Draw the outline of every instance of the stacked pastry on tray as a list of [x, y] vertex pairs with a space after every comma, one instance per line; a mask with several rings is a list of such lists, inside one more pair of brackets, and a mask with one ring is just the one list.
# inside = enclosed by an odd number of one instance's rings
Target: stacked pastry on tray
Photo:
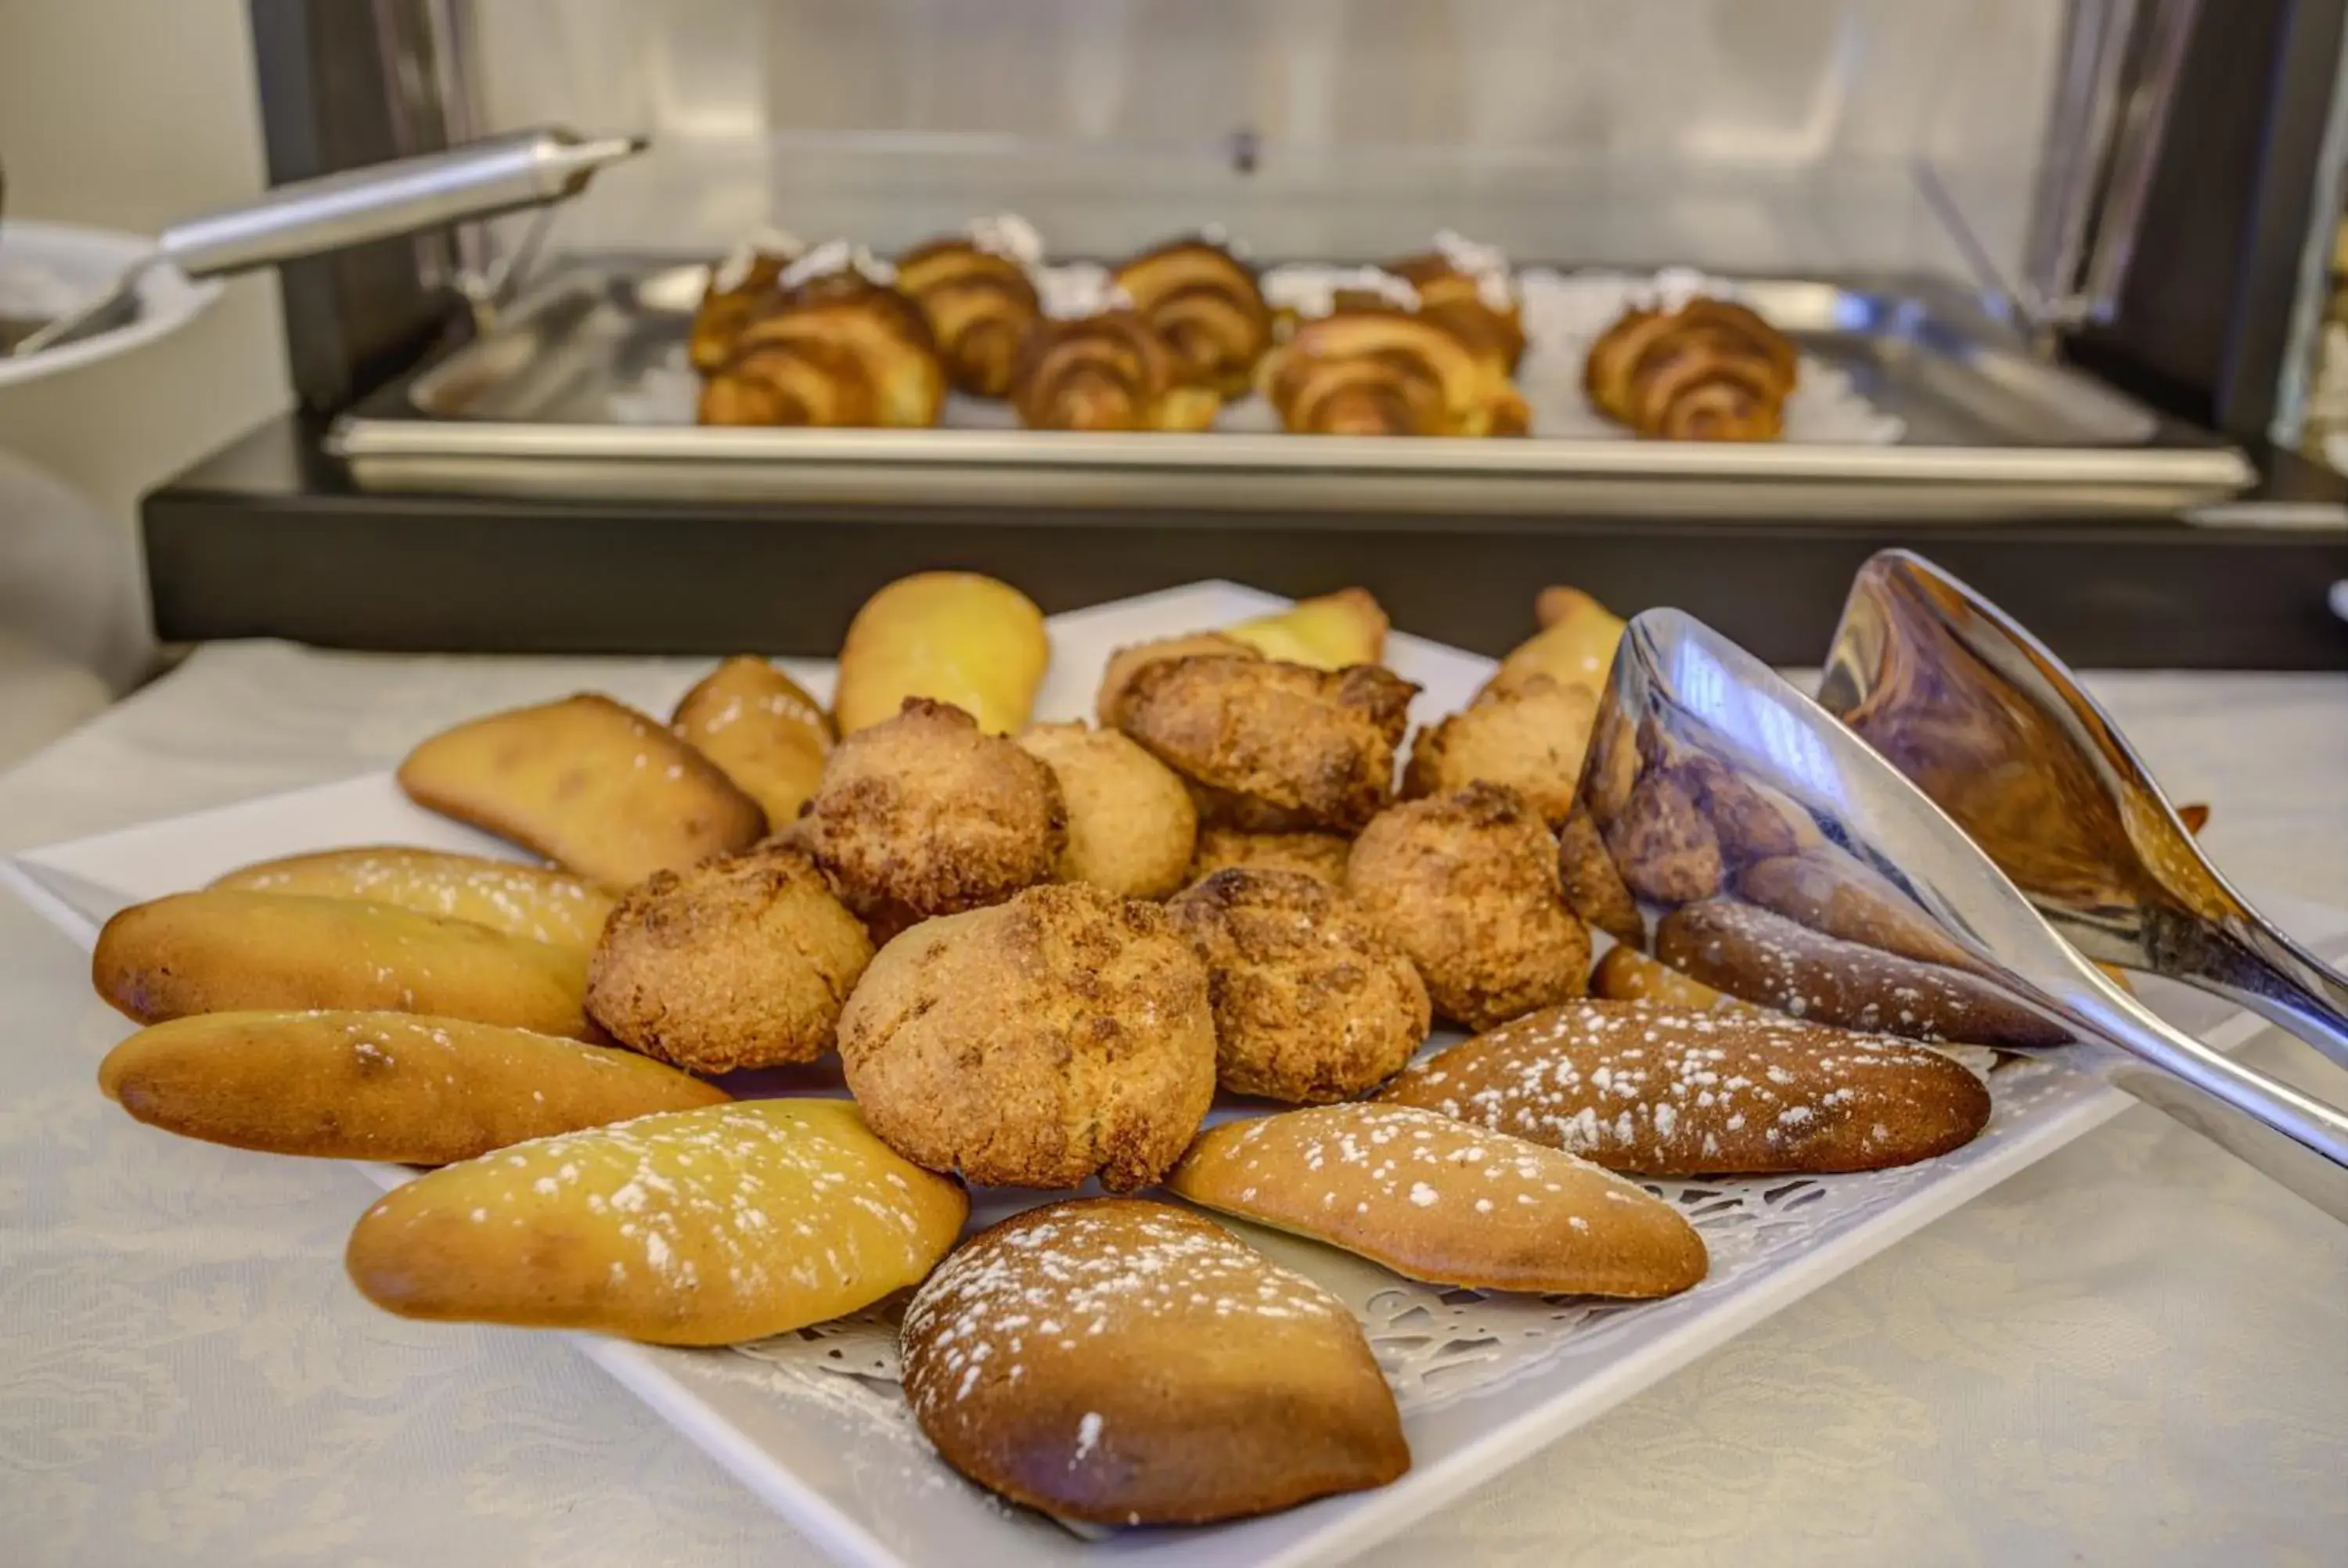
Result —
[[[935, 573], [891, 584], [855, 618], [829, 712], [765, 660], [727, 660], [664, 721], [592, 694], [481, 718], [422, 740], [397, 773], [410, 798], [544, 857], [539, 866], [397, 846], [324, 852], [247, 868], [110, 920], [93, 958], [99, 994], [145, 1027], [106, 1058], [103, 1091], [152, 1125], [244, 1148], [433, 1166], [366, 1211], [349, 1238], [348, 1273], [370, 1299], [407, 1316], [591, 1329], [668, 1344], [727, 1344], [790, 1331], [912, 1292], [901, 1321], [905, 1397], [943, 1458], [982, 1485], [1061, 1517], [1115, 1524], [1210, 1522], [1385, 1483], [1410, 1462], [1399, 1411], [1352, 1312], [1207, 1214], [1290, 1232], [1440, 1287], [1653, 1298], [1696, 1286], [1709, 1266], [1699, 1232], [1634, 1177], [1866, 1170], [1934, 1156], [1974, 1136], [1991, 1111], [1982, 1081], [1929, 1044], [1805, 1020], [1711, 988], [1766, 998], [1770, 964], [1724, 959], [1742, 934], [1706, 927], [1653, 957], [1622, 878], [1696, 920], [1728, 871], [1873, 919], [1736, 838], [1728, 785], [1689, 774], [1683, 795], [1576, 811], [1595, 702], [1621, 622], [1569, 589], [1542, 596], [1543, 630], [1509, 657], [1471, 704], [1406, 738], [1414, 686], [1384, 666], [1385, 613], [1360, 589], [1117, 652], [1099, 674], [1096, 724], [1029, 722], [1051, 650], [1036, 607], [989, 579]], [[1091, 1184], [1107, 1194], [1052, 1201], [965, 1239], [973, 1184], [1058, 1194]], [[1221, 308], [1198, 305], [1179, 352], [1197, 374], [1234, 373]], [[743, 1098], [784, 1083], [820, 1086], [833, 1057], [849, 1098]], [[978, 339], [958, 374], [998, 372], [999, 350]], [[1480, 1033], [1426, 1055], [1437, 1020]], [[1621, 941], [1592, 968], [1593, 927]]]

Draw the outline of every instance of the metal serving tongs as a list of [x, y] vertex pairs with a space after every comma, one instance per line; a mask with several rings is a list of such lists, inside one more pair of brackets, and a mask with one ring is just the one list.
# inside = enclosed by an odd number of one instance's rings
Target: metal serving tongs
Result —
[[1890, 549], [1870, 559], [1854, 582], [1828, 662], [1819, 701], [1932, 799], [1990, 856], [2054, 927], [2092, 959], [2183, 980], [2249, 1008], [2348, 1067], [2348, 980], [2281, 932], [2238, 894], [2207, 858], [2114, 723], [2045, 646], [1974, 590], [1913, 553]]
[[564, 128], [542, 128], [500, 135], [447, 149], [277, 187], [254, 203], [185, 220], [160, 233], [152, 251], [92, 301], [26, 334], [10, 352], [19, 357], [62, 345], [115, 325], [134, 307], [138, 282], [153, 266], [170, 266], [192, 279], [223, 275], [444, 225], [557, 201], [581, 192], [596, 171], [645, 149], [644, 137], [582, 138]]
[[2107, 979], [2060, 936], [1954, 821], [1865, 742], [1748, 653], [1683, 613], [1661, 609], [1634, 618], [1622, 640], [1563, 841], [1568, 893], [1583, 914], [1625, 940], [1647, 940], [1663, 961], [1728, 993], [1819, 1021], [2049, 1054], [2154, 1104], [2348, 1222], [2348, 1113], [2237, 1061], [2167, 1023]]

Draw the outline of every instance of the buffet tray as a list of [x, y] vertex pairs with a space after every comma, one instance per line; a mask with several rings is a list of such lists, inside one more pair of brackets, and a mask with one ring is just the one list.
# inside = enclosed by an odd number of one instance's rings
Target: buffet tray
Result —
[[[1470, 508], [1489, 514], [1607, 509], [1745, 518], [2171, 511], [2239, 492], [2257, 477], [2243, 454], [2065, 367], [2040, 361], [1957, 285], [1924, 276], [1729, 279], [1739, 296], [1791, 335], [1822, 375], [1877, 413], [1898, 437], [1718, 445], [1618, 438], [1582, 407], [1563, 420], [1541, 417], [1541, 398], [1579, 397], [1574, 364], [1550, 364], [1536, 394], [1536, 435], [1517, 440], [1295, 437], [1272, 431], [1260, 413], [1200, 434], [1066, 434], [1010, 428], [1003, 407], [955, 399], [942, 427], [920, 430], [715, 429], [686, 423], [673, 393], [704, 264], [573, 257], [477, 339], [375, 395], [335, 422], [325, 442], [365, 489], [985, 507], [1192, 507], [1393, 513]], [[1523, 269], [1575, 284], [1610, 275]]]
[[[582, 1350], [839, 1561], [877, 1567], [1044, 1568], [1145, 1563], [1152, 1568], [1260, 1568], [1336, 1561], [1383, 1540], [2136, 1102], [2096, 1081], [2043, 1061], [2011, 1063], [1988, 1074], [1994, 1112], [1981, 1138], [1945, 1157], [1900, 1169], [1859, 1174], [1647, 1183], [1704, 1234], [1713, 1264], [1706, 1280], [1684, 1295], [1646, 1304], [1485, 1294], [1418, 1286], [1332, 1248], [1235, 1225], [1255, 1245], [1335, 1292], [1359, 1317], [1401, 1407], [1414, 1468], [1393, 1485], [1222, 1527], [1127, 1531], [1088, 1541], [976, 1490], [940, 1462], [912, 1424], [896, 1384], [895, 1336], [885, 1316], [871, 1313], [743, 1348], [688, 1351], [576, 1334]], [[236, 865], [356, 843], [406, 843], [510, 856], [511, 847], [410, 804], [388, 774], [375, 774], [0, 857], [0, 878], [87, 949], [105, 919], [126, 904], [200, 885]], [[1087, 710], [1103, 661], [1115, 647], [1257, 615], [1285, 601], [1229, 584], [1204, 584], [1051, 618], [1053, 661], [1035, 709], [1040, 719], [1075, 718]], [[1413, 709], [1421, 723], [1464, 703], [1490, 672], [1492, 661], [1400, 634], [1388, 646], [1390, 666], [1424, 688]], [[2146, 999], [2181, 1026], [2230, 1050], [2266, 1030], [2262, 1020], [2181, 989], [2146, 982]], [[729, 1080], [736, 1092], [839, 1092], [812, 1069]], [[973, 1194], [973, 1227], [1056, 1194], [981, 1189]], [[662, 712], [678, 692], [635, 682], [618, 694]], [[829, 669], [810, 661], [791, 666], [819, 694], [829, 691]], [[402, 1167], [363, 1167], [385, 1186], [408, 1178]]]

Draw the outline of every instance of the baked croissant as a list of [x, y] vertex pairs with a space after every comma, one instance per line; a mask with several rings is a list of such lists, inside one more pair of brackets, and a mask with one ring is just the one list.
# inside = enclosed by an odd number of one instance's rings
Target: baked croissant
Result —
[[726, 363], [705, 382], [698, 407], [699, 422], [716, 425], [857, 427], [925, 427], [938, 423], [946, 390], [944, 368], [922, 311], [894, 288], [848, 271], [808, 281], [742, 329]]
[[1242, 397], [1251, 384], [1256, 368], [1272, 342], [1272, 319], [1252, 271], [1222, 247], [1201, 238], [1175, 241], [1137, 256], [1115, 271], [1112, 281], [1200, 381], [1225, 399]]
[[1798, 354], [1789, 339], [1742, 304], [1696, 297], [1676, 311], [1632, 310], [1593, 343], [1585, 368], [1585, 388], [1598, 410], [1644, 436], [1677, 440], [1768, 442], [1783, 433], [1785, 405], [1796, 384]]
[[1193, 431], [1206, 429], [1214, 420], [1221, 401], [1211, 389], [1200, 384], [1139, 313], [1118, 309], [1083, 318], [1039, 322], [1025, 338], [1012, 382], [1011, 398], [1023, 424], [1030, 428], [1078, 431]]
[[780, 277], [797, 255], [797, 251], [759, 246], [747, 249], [714, 266], [688, 332], [688, 357], [695, 369], [707, 375], [724, 364], [742, 328], [755, 316], [773, 307], [781, 300]]
[[1524, 433], [1529, 424], [1523, 401], [1503, 377], [1496, 385], [1487, 366], [1461, 339], [1422, 315], [1387, 305], [1344, 304], [1334, 314], [1300, 323], [1291, 338], [1264, 363], [1262, 388], [1291, 434], [1485, 436]]
[[[1433, 251], [1385, 263], [1383, 270], [1409, 282], [1419, 295], [1418, 314], [1457, 335], [1503, 379], [1513, 376], [1528, 344], [1513, 285], [1499, 279], [1507, 296], [1504, 308], [1488, 295], [1487, 275], [1464, 269], [1442, 251]], [[1489, 288], [1489, 296], [1500, 293], [1500, 288]]]
[[990, 251], [964, 238], [948, 237], [920, 245], [898, 259], [896, 286], [921, 308], [934, 336], [953, 387], [980, 397], [1001, 398], [1008, 394], [1022, 340], [1042, 313], [1038, 294], [1025, 270], [1014, 259]]

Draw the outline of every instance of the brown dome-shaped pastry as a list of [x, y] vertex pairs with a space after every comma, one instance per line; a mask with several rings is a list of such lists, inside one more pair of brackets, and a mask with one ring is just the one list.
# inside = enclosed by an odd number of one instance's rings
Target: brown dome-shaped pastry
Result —
[[1769, 441], [1783, 434], [1785, 403], [1795, 388], [1798, 356], [1793, 342], [1742, 304], [1698, 297], [1676, 311], [1632, 310], [1593, 343], [1585, 370], [1585, 388], [1600, 411], [1644, 436], [1673, 440]]
[[1112, 310], [1088, 317], [1036, 323], [1024, 343], [1011, 384], [1011, 397], [1024, 425], [1034, 429], [1080, 431], [1196, 431], [1210, 425], [1220, 405], [1216, 393], [1189, 375], [1168, 345], [1139, 314], [1128, 310]]
[[1482, 436], [1524, 433], [1529, 423], [1522, 400], [1503, 378], [1496, 384], [1489, 370], [1460, 338], [1422, 315], [1385, 304], [1343, 308], [1334, 314], [1305, 322], [1264, 364], [1262, 388], [1291, 434]]
[[782, 302], [780, 278], [800, 251], [783, 235], [768, 241], [755, 241], [713, 267], [688, 333], [688, 358], [694, 368], [705, 375], [717, 371], [730, 355], [741, 331], [751, 320]]
[[[1514, 375], [1528, 343], [1515, 291], [1501, 274], [1499, 288], [1492, 286], [1491, 274], [1465, 268], [1452, 256], [1437, 250], [1385, 263], [1383, 270], [1409, 282], [1419, 295], [1418, 314], [1454, 333], [1503, 380]], [[1505, 289], [1505, 305], [1496, 298]]]
[[934, 336], [953, 386], [973, 395], [994, 399], [1008, 396], [1023, 339], [1042, 313], [1035, 284], [1018, 261], [985, 249], [967, 238], [947, 236], [916, 247], [898, 259], [896, 285], [921, 308]]
[[1134, 258], [1117, 269], [1112, 279], [1195, 376], [1225, 398], [1241, 397], [1251, 385], [1256, 366], [1272, 343], [1272, 320], [1253, 271], [1221, 246], [1200, 237], [1167, 243]]
[[839, 427], [926, 427], [937, 424], [946, 390], [945, 372], [926, 321], [918, 308], [897, 290], [847, 270], [801, 284], [742, 329], [726, 363], [705, 381], [697, 413], [704, 425]]

